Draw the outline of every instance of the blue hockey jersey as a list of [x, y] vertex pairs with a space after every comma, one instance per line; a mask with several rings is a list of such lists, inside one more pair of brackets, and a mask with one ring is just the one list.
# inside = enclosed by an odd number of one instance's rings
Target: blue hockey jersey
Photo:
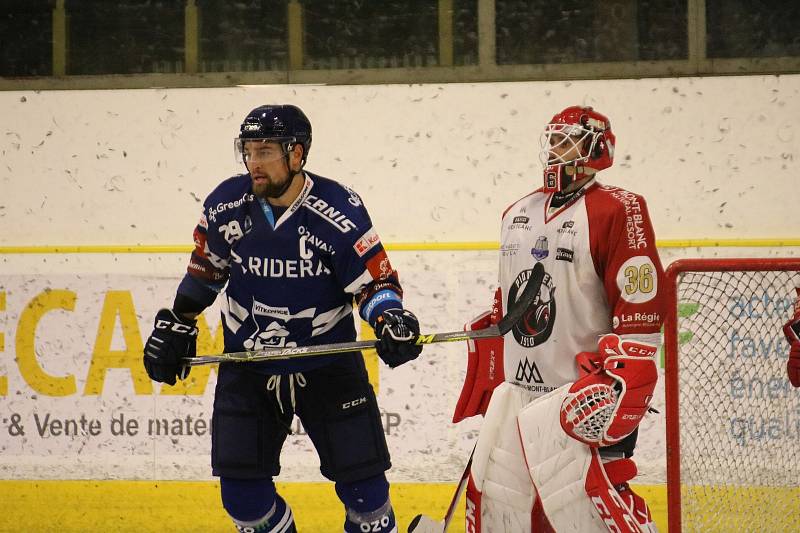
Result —
[[[384, 309], [401, 306], [402, 291], [397, 273], [392, 267], [361, 199], [356, 192], [332, 180], [306, 172], [303, 189], [296, 200], [282, 213], [277, 212], [265, 201], [253, 196], [250, 174], [234, 176], [222, 182], [204, 201], [202, 216], [194, 232], [195, 247], [180, 292], [197, 301], [207, 300], [210, 288], [223, 294], [221, 304], [226, 352], [278, 347], [304, 346], [351, 341], [356, 338], [352, 304], [355, 298], [362, 317], [372, 323]], [[256, 368], [266, 373], [290, 373], [317, 367], [332, 361], [331, 357], [258, 363]]]

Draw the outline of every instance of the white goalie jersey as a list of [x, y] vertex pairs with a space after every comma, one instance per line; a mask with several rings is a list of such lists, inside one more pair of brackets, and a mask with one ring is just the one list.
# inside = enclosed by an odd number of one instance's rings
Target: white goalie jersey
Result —
[[543, 395], [579, 378], [574, 358], [578, 352], [596, 352], [599, 336], [610, 333], [658, 345], [662, 319], [663, 291], [658, 283], [663, 279], [663, 270], [656, 250], [654, 236], [644, 198], [620, 188], [601, 185], [593, 180], [576, 193], [564, 205], [554, 206], [558, 198], [538, 190], [512, 204], [502, 215], [499, 279], [503, 314], [523, 290], [534, 264], [541, 261], [546, 272], [536, 303], [520, 322], [505, 336], [503, 345], [504, 379], [529, 391], [535, 396]]

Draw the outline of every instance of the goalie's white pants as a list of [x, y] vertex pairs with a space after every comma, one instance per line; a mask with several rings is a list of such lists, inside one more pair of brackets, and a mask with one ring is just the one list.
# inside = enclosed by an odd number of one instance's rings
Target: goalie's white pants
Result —
[[585, 487], [587, 472], [592, 461], [592, 453], [589, 447], [569, 437], [561, 428], [559, 418], [561, 406], [570, 386], [565, 386], [537, 399], [532, 394], [517, 386], [504, 382], [493, 393], [474, 453], [467, 493], [467, 532], [498, 533], [535, 533], [542, 531], [597, 533], [609, 531], [588, 495]]

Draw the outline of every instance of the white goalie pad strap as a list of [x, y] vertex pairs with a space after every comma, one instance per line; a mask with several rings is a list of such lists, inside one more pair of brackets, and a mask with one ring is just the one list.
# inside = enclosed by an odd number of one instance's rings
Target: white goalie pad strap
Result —
[[561, 405], [569, 393], [569, 384], [539, 398], [520, 411], [518, 418], [519, 434], [529, 473], [537, 491], [545, 514], [552, 528], [559, 533], [565, 532], [598, 533], [609, 531], [600, 518], [585, 489], [586, 476], [592, 459], [591, 451], [588, 446], [573, 439], [562, 430], [560, 422]]
[[479, 530], [485, 533], [511, 531], [522, 533], [530, 533], [531, 513], [535, 496], [527, 471], [517, 429], [516, 415], [532, 398], [530, 393], [512, 384], [503, 383], [495, 390], [488, 407], [475, 450], [470, 475], [470, 482], [480, 494], [480, 512]]

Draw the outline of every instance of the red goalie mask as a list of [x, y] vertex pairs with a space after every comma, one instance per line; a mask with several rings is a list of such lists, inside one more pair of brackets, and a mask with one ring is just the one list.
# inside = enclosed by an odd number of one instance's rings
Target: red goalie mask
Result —
[[610, 167], [613, 163], [615, 139], [608, 118], [589, 107], [571, 106], [556, 114], [546, 126], [540, 140], [541, 147], [540, 158], [544, 167], [544, 192], [554, 192], [561, 191], [572, 183], [603, 169]]

